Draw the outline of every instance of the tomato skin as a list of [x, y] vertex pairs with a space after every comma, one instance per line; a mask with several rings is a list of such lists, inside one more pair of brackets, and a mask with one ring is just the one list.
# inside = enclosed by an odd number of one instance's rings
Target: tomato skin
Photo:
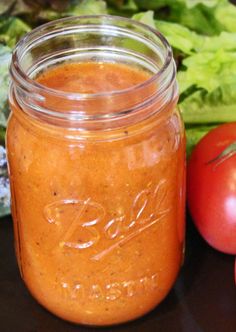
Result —
[[236, 153], [226, 159], [222, 159], [215, 160], [229, 145], [236, 141], [236, 123], [229, 123], [220, 126], [209, 132], [196, 146], [189, 160], [187, 172], [187, 198], [189, 210], [193, 220], [199, 232], [210, 245], [216, 249], [225, 253], [236, 254]]

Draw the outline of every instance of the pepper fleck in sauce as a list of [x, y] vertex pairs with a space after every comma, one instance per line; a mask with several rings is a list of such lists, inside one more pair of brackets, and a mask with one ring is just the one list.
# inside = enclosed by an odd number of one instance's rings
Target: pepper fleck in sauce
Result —
[[[164, 298], [174, 283], [181, 264], [184, 232], [184, 196], [182, 191], [184, 178], [184, 148], [183, 130], [178, 114], [173, 110], [167, 118], [160, 123], [154, 123], [146, 129], [141, 122], [133, 133], [130, 127], [123, 129], [123, 136], [117, 140], [82, 140], [78, 143], [71, 143], [66, 139], [56, 139], [47, 134], [42, 123], [39, 131], [36, 119], [21, 115], [22, 111], [16, 104], [11, 104], [13, 113], [9, 121], [7, 143], [10, 172], [13, 210], [17, 255], [23, 279], [31, 292], [38, 301], [50, 311], [67, 320], [78, 323], [101, 325], [115, 324], [136, 318], [152, 309]], [[126, 89], [141, 83], [149, 78], [150, 74], [142, 70], [124, 64], [87, 62], [89, 63], [67, 63], [47, 70], [36, 79], [41, 85], [61, 91], [81, 93], [97, 93]], [[52, 107], [57, 107], [50, 101]]]

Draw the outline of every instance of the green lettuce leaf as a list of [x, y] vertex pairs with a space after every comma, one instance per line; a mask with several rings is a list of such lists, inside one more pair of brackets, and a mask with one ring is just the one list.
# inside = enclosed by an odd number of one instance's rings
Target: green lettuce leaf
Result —
[[204, 35], [218, 35], [221, 31], [236, 32], [236, 6], [232, 4], [227, 0], [183, 0], [179, 0], [173, 4], [169, 4], [169, 8], [170, 12], [167, 19], [178, 23], [183, 25], [195, 31]]
[[44, 21], [49, 21], [60, 18], [70, 16], [92, 15], [95, 15], [106, 14], [107, 12], [106, 2], [101, 0], [84, 0], [80, 1], [76, 0], [72, 0], [74, 1], [70, 1], [70, 5], [63, 11], [58, 11], [48, 8], [50, 9], [42, 9], [39, 13], [37, 18]]
[[201, 48], [204, 41], [204, 37], [199, 35], [198, 34], [179, 24], [165, 21], [158, 20], [154, 20], [154, 11], [149, 11], [136, 14], [131, 18], [148, 25], [160, 31], [166, 38], [172, 47], [186, 54], [193, 54], [194, 50]]
[[135, 0], [135, 2], [137, 6], [140, 10], [157, 10], [164, 7], [171, 5], [171, 2], [173, 6], [173, 4], [179, 2], [179, 0], [173, 2], [173, 0], [147, 0]]
[[202, 88], [210, 92], [219, 87], [223, 85], [232, 85], [236, 84], [236, 52], [227, 52], [223, 50], [219, 50], [216, 52], [200, 52], [191, 56], [190, 56], [183, 60], [183, 64], [186, 68], [185, 72], [182, 70], [178, 72], [178, 79], [180, 86], [180, 92], [184, 91], [192, 86], [196, 86], [197, 89]]
[[182, 0], [182, 1], [180, 0], [180, 2], [185, 3], [187, 8], [192, 8], [200, 4], [210, 8], [212, 8], [216, 6], [221, 3], [222, 3], [222, 0]]
[[222, 28], [222, 30], [225, 30], [231, 32], [236, 32], [236, 6], [230, 3], [228, 2], [230, 1], [223, 1], [221, 5], [215, 8], [214, 15], [217, 21], [221, 24]]
[[215, 36], [206, 36], [200, 35], [189, 29], [179, 24], [163, 21], [156, 21], [156, 28], [160, 31], [165, 35], [172, 47], [176, 48], [189, 55], [195, 52], [217, 52], [220, 48], [226, 51], [232, 51], [236, 50], [236, 33], [232, 33], [223, 31], [219, 35]]
[[155, 24], [157, 29], [165, 36], [172, 47], [188, 55], [193, 54], [196, 50], [201, 49], [204, 42], [204, 37], [199, 35], [193, 31], [179, 24], [165, 21], [156, 21]]
[[0, 43], [6, 44], [6, 45], [13, 48], [16, 43], [23, 35], [31, 30], [31, 28], [25, 23], [20, 19], [15, 17], [7, 17], [4, 16], [0, 17]]
[[236, 80], [234, 84], [223, 84], [214, 90], [210, 93], [203, 89], [196, 91], [192, 94], [183, 100], [179, 105], [180, 110], [182, 114], [185, 124], [197, 124], [218, 123], [236, 121]]
[[221, 3], [222, 3], [222, 0], [172, 0], [135, 0], [136, 3], [139, 9], [153, 9], [155, 10], [163, 7], [168, 6], [171, 8], [175, 8], [179, 6], [183, 7], [184, 6], [188, 8], [192, 8], [196, 6], [201, 5], [211, 8], [216, 6]]
[[208, 7], [202, 4], [196, 5], [195, 7], [189, 8], [183, 4], [178, 6], [172, 7], [170, 10], [170, 14], [168, 20], [178, 23], [185, 26], [198, 33], [205, 35], [209, 35], [209, 36], [218, 34], [222, 31], [222, 27], [220, 21], [219, 23], [214, 14], [216, 7]]
[[129, 16], [138, 11], [138, 8], [135, 2], [135, 0], [109, 0], [107, 1], [106, 1], [108, 5], [108, 10], [109, 14], [124, 16]]
[[81, 0], [83, 1], [74, 0], [70, 6], [63, 15], [69, 16], [72, 15], [78, 16], [81, 15], [95, 15], [104, 14], [107, 12], [106, 7], [106, 2], [101, 0]]
[[150, 10], [149, 11], [143, 12], [138, 13], [132, 16], [132, 20], [133, 19], [140, 22], [150, 26], [150, 27], [155, 28], [156, 28], [155, 22], [154, 19], [154, 12]]
[[210, 36], [212, 37], [205, 36], [201, 36], [203, 42], [196, 47], [197, 52], [198, 51], [211, 52], [216, 52], [220, 49], [222, 49], [225, 51], [236, 51], [236, 33], [225, 32], [223, 31], [217, 36]]
[[134, 15], [133, 19], [137, 20], [150, 26], [156, 28], [166, 37], [172, 47], [178, 50], [187, 55], [191, 55], [192, 54], [200, 51], [209, 52], [214, 52], [221, 48], [225, 50], [236, 50], [236, 33], [224, 32], [217, 36], [206, 36], [200, 35], [184, 26], [176, 23], [165, 21], [158, 20], [154, 20], [154, 11], [148, 11], [146, 12], [142, 12]]
[[148, 1], [144, 0], [135, 0], [137, 5], [140, 10], [155, 10], [155, 17], [158, 19], [165, 20], [180, 24], [204, 35], [217, 35], [222, 31], [236, 32], [236, 7], [227, 0], [157, 0]]
[[1, 44], [0, 45], [0, 88], [1, 86], [0, 93], [0, 126], [5, 128], [6, 126], [7, 119], [9, 114], [8, 102], [8, 98], [9, 78], [9, 66], [11, 58], [11, 49], [8, 47]]
[[70, 16], [91, 15], [106, 14], [107, 12], [106, 2], [102, 0], [68, 0], [64, 2], [56, 1], [44, 0], [40, 0], [36, 1], [30, 0], [25, 1], [23, 0], [17, 0], [13, 10], [11, 14], [16, 16], [20, 16], [24, 18], [24, 20], [28, 22], [34, 26], [46, 21], [49, 21], [60, 18]]
[[230, 121], [236, 121], [236, 33], [224, 32], [217, 36], [206, 36], [200, 35], [179, 24], [165, 21], [154, 20], [154, 12], [150, 11], [137, 14], [132, 17], [151, 26], [155, 25], [159, 31], [165, 35], [172, 47], [180, 51], [185, 54], [185, 58], [182, 62], [181, 69], [178, 73], [178, 79], [181, 93], [179, 106], [186, 124], [200, 123], [209, 123], [213, 122], [218, 123]]

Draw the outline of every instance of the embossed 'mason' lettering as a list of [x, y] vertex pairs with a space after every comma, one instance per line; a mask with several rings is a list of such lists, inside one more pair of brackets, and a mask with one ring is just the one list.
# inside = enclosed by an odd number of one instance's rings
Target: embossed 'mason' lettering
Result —
[[128, 298], [143, 295], [147, 293], [152, 292], [158, 288], [158, 274], [154, 274], [150, 276], [145, 276], [138, 279], [119, 282], [114, 282], [105, 284], [101, 284], [97, 283], [89, 286], [76, 282], [73, 283], [63, 282], [57, 286], [60, 287], [63, 300], [64, 299], [68, 299], [77, 301], [92, 300], [99, 300], [113, 301], [117, 300], [121, 298]]
[[[115, 249], [121, 247], [127, 243], [133, 238], [137, 236], [163, 219], [171, 209], [166, 207], [165, 204], [168, 193], [165, 179], [163, 179], [154, 188], [151, 184], [135, 196], [129, 211], [110, 220], [105, 220], [106, 212], [102, 205], [92, 201], [89, 197], [86, 201], [70, 199], [57, 201], [46, 206], [44, 210], [44, 215], [49, 223], [64, 227], [63, 233], [58, 242], [59, 247], [64, 248], [70, 248], [80, 250], [86, 249], [96, 245], [100, 239], [104, 238], [107, 242], [107, 247], [89, 258], [93, 260], [100, 260]], [[102, 232], [98, 230], [97, 224], [106, 222], [104, 226], [99, 228]]]

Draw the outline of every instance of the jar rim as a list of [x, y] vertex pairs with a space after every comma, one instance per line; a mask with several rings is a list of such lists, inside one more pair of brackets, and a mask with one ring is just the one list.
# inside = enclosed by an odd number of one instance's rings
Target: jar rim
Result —
[[[84, 15], [82, 16], [72, 16], [55, 20], [44, 24], [27, 33], [17, 44], [12, 54], [12, 60], [10, 70], [12, 76], [17, 78], [19, 82], [23, 82], [27, 84], [28, 89], [33, 89], [37, 91], [46, 91], [52, 95], [56, 95], [65, 98], [76, 100], [89, 100], [94, 98], [120, 96], [131, 91], [138, 91], [158, 80], [160, 80], [172, 61], [173, 57], [173, 52], [166, 38], [157, 30], [143, 23], [128, 18], [112, 15]], [[93, 93], [86, 93], [68, 92], [47, 87], [28, 76], [24, 71], [20, 64], [18, 53], [19, 49], [25, 47], [32, 37], [33, 40], [39, 31], [41, 33], [48, 28], [52, 28], [55, 24], [60, 23], [72, 22], [79, 19], [99, 19], [104, 20], [105, 24], [108, 20], [110, 22], [118, 20], [127, 23], [131, 24], [144, 29], [150, 32], [160, 40], [166, 52], [164, 62], [157, 72], [152, 74], [151, 77], [140, 83], [130, 87], [123, 89]]]

